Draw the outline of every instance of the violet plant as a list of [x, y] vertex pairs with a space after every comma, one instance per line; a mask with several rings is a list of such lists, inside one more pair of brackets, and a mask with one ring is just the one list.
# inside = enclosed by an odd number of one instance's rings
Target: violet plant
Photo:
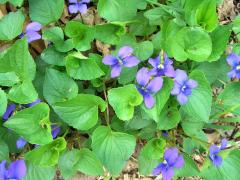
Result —
[[[59, 176], [64, 179], [70, 179], [79, 172], [100, 179], [115, 179], [123, 177], [123, 172], [133, 179], [137, 176], [167, 180], [194, 177], [201, 179], [238, 180], [240, 168], [239, 132], [240, 106], [240, 35], [240, 15], [230, 21], [222, 21], [222, 8], [225, 4], [218, 0], [163, 0], [41, 0], [0, 0], [2, 15], [0, 24], [0, 180], [14, 179], [19, 180], [51, 180]], [[135, 163], [134, 169], [125, 169], [127, 163]]]

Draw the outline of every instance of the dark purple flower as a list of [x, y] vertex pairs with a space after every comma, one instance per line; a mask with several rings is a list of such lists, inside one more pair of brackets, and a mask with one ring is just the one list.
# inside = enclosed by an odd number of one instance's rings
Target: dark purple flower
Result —
[[87, 12], [87, 3], [91, 2], [89, 1], [91, 0], [79, 0], [81, 1], [75, 0], [69, 0], [70, 5], [69, 6], [69, 12], [72, 14], [79, 12], [83, 14]]
[[210, 150], [209, 157], [212, 162], [215, 166], [220, 166], [222, 163], [222, 157], [221, 157], [218, 155], [220, 151], [226, 148], [227, 144], [227, 140], [225, 139], [223, 139], [221, 143], [221, 146], [219, 147], [215, 145], [212, 145], [210, 148]]
[[235, 78], [240, 79], [240, 56], [236, 55], [238, 54], [232, 53], [227, 57], [227, 62], [232, 68], [230, 72], [229, 71], [228, 75], [230, 78]]
[[189, 97], [192, 93], [192, 89], [197, 87], [198, 85], [198, 83], [194, 80], [188, 79], [188, 77], [185, 71], [181, 70], [177, 69], [179, 70], [176, 70], [176, 74], [174, 84], [174, 86], [171, 92], [172, 95], [177, 95], [177, 99], [180, 104], [182, 105], [186, 104], [188, 100], [188, 95]]
[[164, 137], [168, 137], [169, 136], [168, 131], [163, 130], [162, 133], [163, 138]]
[[39, 99], [35, 100], [34, 102], [27, 104], [23, 105], [26, 107], [28, 107], [28, 108], [33, 106], [41, 102], [41, 100]]
[[31, 22], [33, 23], [28, 24], [26, 28], [26, 32], [21, 34], [20, 37], [21, 38], [23, 38], [26, 34], [26, 36], [28, 39], [28, 41], [29, 43], [36, 40], [41, 39], [41, 35], [37, 32], [41, 30], [42, 26], [40, 23], [36, 22]]
[[8, 120], [9, 118], [13, 113], [16, 108], [16, 105], [14, 104], [9, 104], [2, 118], [4, 121]]
[[164, 54], [164, 61], [162, 61], [161, 62], [160, 55], [153, 59], [154, 58], [150, 58], [148, 62], [153, 66], [153, 68], [150, 72], [151, 75], [154, 76], [164, 76], [173, 77], [175, 76], [175, 72], [172, 63], [173, 65], [173, 61], [168, 58], [167, 54]]
[[6, 164], [7, 162], [5, 160], [0, 163], [0, 179], [3, 180], [13, 179], [16, 180], [22, 180], [23, 178], [26, 174], [26, 166], [24, 160], [17, 160], [11, 163], [8, 168], [6, 168]]
[[174, 175], [174, 168], [182, 168], [184, 164], [184, 161], [183, 156], [178, 154], [178, 149], [176, 148], [169, 148], [171, 149], [167, 149], [164, 154], [164, 162], [160, 163], [153, 171], [153, 175], [156, 176], [162, 173], [162, 176], [163, 180], [171, 180]]
[[112, 69], [111, 72], [111, 77], [114, 78], [119, 76], [121, 72], [122, 68], [122, 66], [129, 67], [133, 67], [139, 64], [140, 61], [134, 56], [132, 56], [133, 52], [133, 50], [132, 48], [128, 46], [124, 46], [119, 50], [118, 55], [117, 57], [110, 55], [105, 56], [103, 59], [103, 63], [106, 65], [110, 65]]
[[18, 139], [16, 143], [16, 145], [18, 149], [22, 149], [27, 143], [27, 141], [21, 137], [19, 138]]
[[55, 139], [60, 132], [61, 130], [60, 126], [54, 125], [51, 126], [52, 130], [53, 131], [51, 131], [53, 139]]
[[139, 85], [140, 86], [137, 86], [138, 91], [140, 92], [144, 99], [144, 102], [147, 108], [151, 108], [154, 106], [155, 102], [155, 100], [152, 94], [156, 93], [161, 89], [163, 84], [163, 80], [162, 77], [156, 77], [152, 79], [151, 74], [150, 76], [149, 72], [147, 68], [141, 68], [138, 72], [136, 78]]

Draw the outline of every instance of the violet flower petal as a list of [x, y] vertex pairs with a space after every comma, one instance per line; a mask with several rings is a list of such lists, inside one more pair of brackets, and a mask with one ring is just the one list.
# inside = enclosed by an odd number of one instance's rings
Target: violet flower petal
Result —
[[150, 109], [154, 106], [155, 102], [155, 100], [151, 94], [147, 93], [142, 97], [144, 98], [144, 102], [147, 108]]
[[16, 105], [14, 104], [9, 104], [6, 110], [6, 111], [2, 117], [2, 118], [5, 122], [13, 113], [16, 108]]
[[172, 77], [172, 78], [176, 76], [176, 74], [173, 66], [171, 65], [167, 65], [165, 68], [165, 75], [168, 77]]
[[33, 31], [40, 31], [42, 27], [42, 25], [40, 23], [36, 22], [32, 22], [28, 24], [26, 28], [26, 32]]
[[78, 11], [78, 4], [71, 4], [71, 6], [70, 4], [68, 8], [70, 13], [73, 14], [77, 13]]
[[143, 86], [142, 87], [146, 86], [149, 81], [151, 77], [147, 68], [142, 68], [137, 72], [136, 79], [139, 85]]
[[85, 14], [86, 13], [88, 9], [86, 4], [78, 4], [78, 10], [81, 14]]
[[148, 61], [148, 63], [152, 65], [152, 67], [157, 68], [160, 63], [160, 56], [155, 57], [157, 58], [150, 58]]
[[164, 154], [164, 158], [170, 166], [174, 165], [174, 164], [178, 157], [178, 149], [176, 148], [170, 148], [166, 150]]
[[154, 177], [155, 176], [159, 175], [162, 171], [166, 170], [166, 167], [167, 165], [163, 163], [161, 163], [155, 168], [154, 169], [152, 173]]
[[23, 105], [26, 107], [31, 107], [35, 105], [40, 103], [42, 101], [39, 99], [35, 100], [34, 102], [27, 104]]
[[180, 94], [181, 90], [181, 85], [176, 82], [175, 81], [174, 86], [171, 92], [172, 95], [176, 95]]
[[198, 85], [198, 83], [194, 80], [191, 79], [187, 81], [186, 84], [186, 85], [192, 89], [197, 87]]
[[69, 3], [77, 3], [79, 1], [77, 0], [69, 0]]
[[218, 156], [214, 156], [214, 158], [212, 160], [213, 164], [218, 167], [219, 166], [222, 164], [222, 157]]
[[178, 69], [176, 70], [175, 81], [176, 81], [180, 84], [183, 85], [185, 82], [186, 81], [188, 80], [188, 77], [186, 72], [182, 70]]
[[155, 93], [159, 91], [162, 87], [163, 83], [163, 81], [162, 77], [157, 77], [155, 78], [149, 82], [149, 83], [146, 88], [148, 89], [148, 91], [152, 92], [150, 93]]
[[129, 56], [132, 55], [133, 51], [133, 50], [134, 49], [129, 46], [125, 46], [121, 48], [120, 49], [118, 53], [118, 57], [121, 57], [119, 58], [124, 59]]
[[32, 42], [33, 41], [41, 39], [41, 35], [37, 32], [33, 31], [29, 31], [25, 33], [27, 34], [26, 35], [28, 39], [28, 43]]
[[167, 171], [162, 171], [162, 176], [163, 180], [172, 180], [172, 178], [174, 175], [174, 169], [173, 168], [169, 168], [167, 169], [165, 170]]
[[53, 131], [51, 131], [53, 139], [55, 139], [60, 132], [61, 130], [60, 126], [54, 125], [51, 126], [52, 130]]
[[178, 168], [182, 168], [184, 165], [184, 159], [182, 155], [179, 155], [174, 164], [173, 163], [173, 167]]
[[111, 77], [114, 78], [119, 76], [121, 72], [122, 68], [121, 65], [117, 64], [110, 67], [112, 67], [111, 73]]
[[9, 167], [8, 170], [8, 178], [12, 179], [16, 178], [14, 179], [22, 180], [23, 178], [26, 174], [26, 166], [24, 160], [17, 160], [13, 162], [12, 162]]
[[231, 66], [233, 67], [239, 64], [240, 62], [240, 56], [236, 55], [238, 54], [232, 53], [228, 55], [227, 59], [227, 63]]
[[220, 149], [222, 150], [226, 148], [227, 147], [227, 143], [228, 143], [227, 139], [224, 138], [223, 140], [222, 138], [221, 145]]
[[181, 93], [177, 95], [177, 99], [180, 104], [181, 105], [185, 105], [187, 103], [188, 99], [186, 95], [182, 93]]
[[123, 65], [127, 67], [133, 67], [139, 64], [141, 62], [134, 56], [128, 56], [130, 57], [125, 57], [127, 58], [123, 59]]
[[118, 64], [118, 59], [115, 57], [111, 55], [108, 55], [104, 57], [102, 61], [105, 65], [112, 65], [110, 66], [117, 64]]
[[16, 145], [18, 149], [22, 149], [27, 143], [27, 141], [21, 137], [17, 140]]
[[0, 164], [0, 179], [3, 180], [4, 180], [7, 173], [6, 166], [7, 161], [5, 160], [3, 160]]

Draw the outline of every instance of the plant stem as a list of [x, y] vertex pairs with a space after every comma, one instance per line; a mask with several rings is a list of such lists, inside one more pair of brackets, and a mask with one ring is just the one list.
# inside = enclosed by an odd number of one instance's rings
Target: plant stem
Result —
[[107, 104], [106, 111], [104, 113], [106, 122], [109, 127], [110, 120], [109, 115], [109, 108], [107, 95], [106, 90], [106, 86], [104, 81], [103, 86], [103, 91], [105, 100]]

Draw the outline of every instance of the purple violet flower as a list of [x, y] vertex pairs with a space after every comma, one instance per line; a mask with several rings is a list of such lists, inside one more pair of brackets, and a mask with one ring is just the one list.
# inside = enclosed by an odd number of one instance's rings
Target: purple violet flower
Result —
[[16, 145], [18, 149], [22, 149], [27, 143], [27, 142], [24, 138], [20, 137], [19, 139], [18, 137], [18, 141], [17, 139]]
[[89, 1], [91, 0], [79, 0], [81, 1], [75, 0], [69, 0], [70, 5], [69, 6], [69, 12], [72, 14], [76, 14], [74, 13], [80, 12], [81, 14], [85, 14], [87, 11], [87, 3], [91, 2]]
[[134, 56], [132, 56], [133, 52], [133, 50], [132, 48], [128, 46], [124, 46], [119, 50], [118, 55], [117, 57], [110, 55], [105, 56], [103, 59], [103, 63], [106, 65], [110, 65], [112, 69], [111, 72], [111, 77], [114, 78], [119, 76], [121, 72], [122, 68], [122, 66], [129, 67], [133, 67], [139, 64], [141, 62]]
[[155, 76], [162, 76], [175, 77], [175, 73], [172, 63], [173, 65], [173, 61], [168, 58], [167, 54], [164, 54], [164, 61], [161, 61], [160, 56], [160, 55], [153, 59], [154, 58], [150, 58], [148, 62], [153, 66], [153, 68], [150, 72], [150, 75]]
[[172, 95], [177, 95], [177, 99], [180, 104], [182, 105], [186, 104], [188, 100], [188, 95], [189, 97], [192, 93], [192, 89], [197, 87], [198, 85], [198, 84], [195, 80], [189, 79], [185, 71], [177, 69], [176, 72], [175, 80], [174, 82], [174, 86], [171, 92]]
[[52, 130], [53, 131], [51, 131], [53, 139], [55, 139], [60, 132], [61, 130], [60, 126], [54, 125], [51, 126]]
[[156, 93], [161, 89], [163, 84], [163, 80], [162, 77], [156, 77], [152, 79], [151, 74], [150, 76], [149, 72], [147, 68], [141, 68], [138, 72], [136, 78], [139, 85], [137, 88], [140, 93], [143, 97], [144, 98], [144, 102], [147, 108], [149, 108], [149, 109], [153, 107], [155, 103], [155, 100], [152, 94]]
[[229, 71], [228, 75], [230, 78], [235, 78], [240, 79], [240, 56], [236, 55], [238, 54], [232, 53], [227, 57], [227, 62], [232, 68], [230, 72]]
[[6, 162], [7, 164], [6, 160], [5, 160], [0, 163], [0, 179], [3, 180], [11, 179], [18, 180], [22, 180], [23, 178], [26, 174], [26, 168], [25, 161], [23, 160], [17, 160], [13, 162], [12, 161], [8, 168], [6, 168]]
[[34, 102], [27, 104], [23, 105], [28, 108], [40, 103], [42, 101], [39, 99], [35, 100]]
[[221, 143], [221, 146], [219, 147], [215, 145], [212, 145], [210, 148], [210, 150], [209, 157], [212, 162], [215, 166], [220, 166], [222, 163], [222, 157], [217, 154], [219, 154], [221, 150], [225, 149], [227, 145], [227, 140], [225, 139], [223, 139]]
[[14, 104], [9, 104], [2, 118], [4, 121], [8, 120], [9, 118], [13, 113], [16, 108], [16, 105]]
[[31, 22], [33, 23], [28, 24], [26, 28], [26, 32], [21, 34], [19, 37], [22, 38], [26, 35], [26, 36], [28, 39], [28, 41], [29, 43], [33, 41], [41, 39], [41, 35], [37, 32], [41, 30], [42, 26], [40, 23], [36, 22]]
[[162, 176], [163, 180], [171, 180], [174, 175], [174, 168], [182, 168], [184, 164], [184, 161], [183, 156], [178, 154], [178, 149], [176, 148], [169, 148], [171, 149], [167, 149], [164, 154], [164, 162], [160, 163], [153, 171], [153, 175], [156, 176], [162, 173]]

